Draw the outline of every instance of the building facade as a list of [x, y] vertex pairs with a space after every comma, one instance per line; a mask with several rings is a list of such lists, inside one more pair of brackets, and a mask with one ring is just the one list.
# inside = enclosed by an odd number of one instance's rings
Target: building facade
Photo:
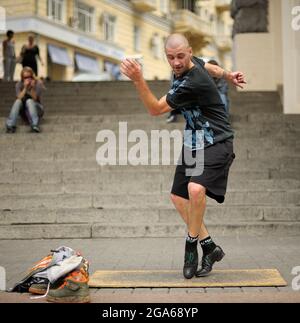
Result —
[[[230, 37], [232, 22], [229, 12], [230, 1], [224, 0], [128, 0], [0, 0], [0, 6], [6, 10], [6, 30], [10, 29], [15, 31], [16, 53], [20, 53], [22, 45], [26, 43], [28, 34], [34, 34], [44, 65], [39, 67], [39, 76], [47, 76], [54, 80], [76, 80], [83, 76], [105, 77], [109, 75], [118, 78], [118, 67], [121, 60], [125, 57], [137, 57], [143, 65], [145, 79], [169, 79], [170, 71], [164, 53], [164, 41], [171, 32], [183, 32], [189, 39], [196, 55], [216, 59], [227, 68], [231, 69], [231, 44]], [[18, 63], [15, 78], [18, 78], [21, 67]], [[1, 40], [5, 35], [5, 30], [0, 31]]]

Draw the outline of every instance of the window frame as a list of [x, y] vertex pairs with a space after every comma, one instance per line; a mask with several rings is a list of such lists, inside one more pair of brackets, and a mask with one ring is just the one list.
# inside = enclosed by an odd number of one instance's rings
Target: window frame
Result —
[[[52, 20], [59, 23], [66, 23], [66, 1], [64, 0], [47, 0], [47, 17]], [[58, 14], [57, 16], [58, 10], [58, 6], [61, 5], [61, 19], [59, 19]], [[54, 17], [52, 14], [53, 12], [53, 8], [54, 10]]]
[[[75, 18], [78, 22], [76, 29], [87, 33], [95, 33], [95, 8], [89, 5], [82, 1], [75, 1], [74, 4], [74, 16]], [[81, 22], [80, 17], [81, 15], [84, 19], [84, 28], [81, 28]], [[79, 7], [82, 6], [81, 8]]]
[[102, 26], [103, 32], [103, 36], [104, 40], [108, 42], [114, 43], [116, 42], [117, 28], [117, 17], [109, 13], [103, 13], [103, 22]]

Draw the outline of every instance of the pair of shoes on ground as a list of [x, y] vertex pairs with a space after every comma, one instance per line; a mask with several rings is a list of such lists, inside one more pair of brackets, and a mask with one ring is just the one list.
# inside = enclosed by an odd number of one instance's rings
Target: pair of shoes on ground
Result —
[[38, 284], [34, 284], [29, 288], [29, 292], [34, 294], [45, 295], [47, 292], [46, 299], [48, 302], [61, 303], [86, 303], [90, 302], [90, 298], [88, 282], [88, 275], [85, 269], [83, 267], [70, 273], [65, 277], [50, 285], [50, 288], [47, 294], [49, 281], [46, 279]]
[[204, 277], [209, 275], [215, 262], [221, 261], [225, 255], [224, 252], [220, 246], [216, 246], [214, 250], [210, 253], [206, 255], [203, 255], [201, 263], [201, 269], [197, 271], [198, 267], [198, 260], [197, 241], [193, 242], [195, 243], [186, 242], [185, 253], [184, 265], [183, 270], [183, 274], [186, 279], [190, 279], [194, 277], [194, 276], [199, 277]]
[[[12, 126], [12, 127], [7, 126], [6, 129], [6, 133], [15, 133], [16, 131], [16, 127]], [[40, 133], [40, 129], [39, 126], [35, 125], [31, 126], [31, 128], [32, 132], [39, 133]]]
[[11, 127], [7, 126], [6, 129], [6, 133], [15, 133], [16, 131], [16, 127], [11, 126], [13, 127]]

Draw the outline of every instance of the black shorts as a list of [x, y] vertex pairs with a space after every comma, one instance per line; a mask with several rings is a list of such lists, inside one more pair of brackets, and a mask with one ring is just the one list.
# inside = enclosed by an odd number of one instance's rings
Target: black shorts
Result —
[[[188, 188], [188, 184], [191, 182], [200, 184], [206, 188], [206, 195], [220, 203], [224, 203], [228, 177], [230, 167], [235, 157], [233, 150], [233, 139], [228, 139], [226, 140], [215, 144], [204, 149], [204, 164], [202, 163], [203, 172], [196, 171], [196, 166], [190, 166], [185, 163], [184, 158], [180, 158], [180, 163], [177, 165], [172, 188], [171, 193], [185, 199], [189, 199]], [[196, 175], [190, 174], [186, 176], [186, 170], [189, 169], [193, 173], [194, 169]], [[183, 148], [181, 156], [184, 156], [184, 150]]]

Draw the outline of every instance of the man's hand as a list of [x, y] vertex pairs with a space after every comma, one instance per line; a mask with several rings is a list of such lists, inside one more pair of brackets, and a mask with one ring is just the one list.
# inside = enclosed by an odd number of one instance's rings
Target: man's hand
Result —
[[144, 79], [142, 74], [142, 70], [141, 66], [136, 60], [128, 58], [122, 61], [120, 71], [125, 75], [134, 82], [134, 84], [139, 94], [142, 101], [150, 114], [150, 115], [155, 116], [171, 111], [171, 107], [167, 105], [166, 99], [166, 95], [159, 100], [156, 98], [149, 88], [146, 81]]
[[134, 82], [137, 82], [142, 80], [143, 79], [142, 70], [140, 65], [136, 60], [127, 58], [126, 59], [122, 61], [120, 70], [121, 70], [122, 73]]
[[236, 71], [238, 72], [226, 72], [225, 77], [225, 79], [232, 83], [234, 85], [243, 89], [243, 88], [242, 84], [246, 84], [246, 82], [244, 78], [244, 74], [242, 72]]

